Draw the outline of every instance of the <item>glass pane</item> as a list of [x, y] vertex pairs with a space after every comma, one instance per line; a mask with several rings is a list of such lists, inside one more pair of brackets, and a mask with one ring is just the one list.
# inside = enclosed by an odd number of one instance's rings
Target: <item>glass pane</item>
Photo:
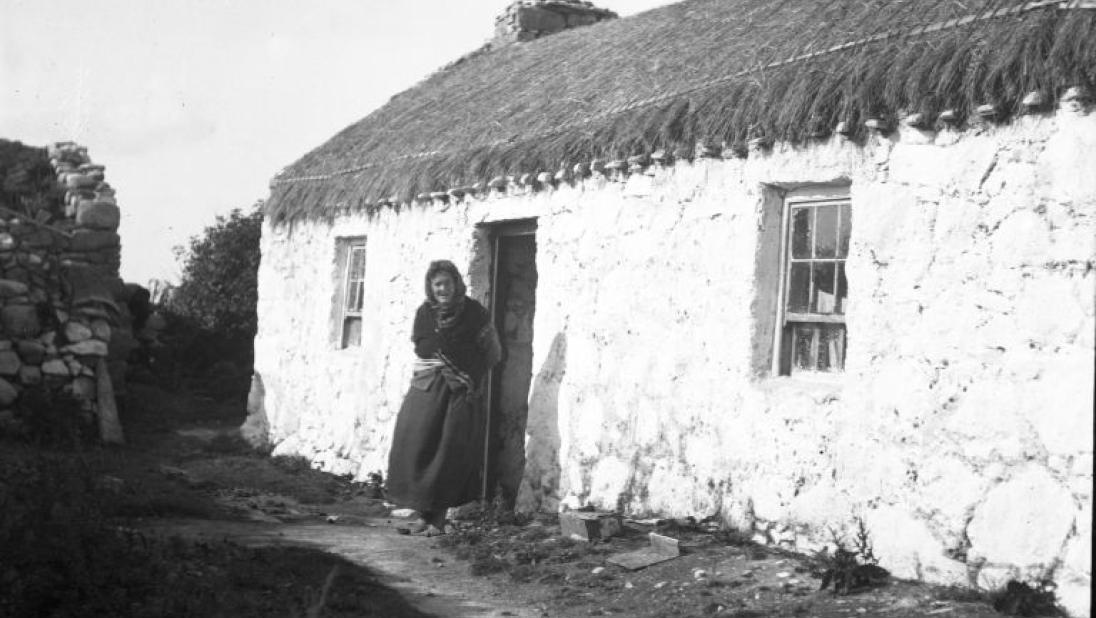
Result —
[[816, 213], [815, 222], [815, 258], [834, 258], [837, 250], [838, 218], [839, 205], [823, 205], [815, 208]]
[[840, 205], [840, 223], [838, 247], [838, 253], [837, 257], [844, 258], [848, 255], [849, 246], [851, 231], [851, 209], [849, 204]]
[[845, 326], [840, 324], [804, 323], [795, 325], [793, 329], [793, 365], [795, 369], [813, 371], [836, 371], [843, 370], [844, 366], [846, 345]]
[[357, 312], [361, 310], [362, 287], [363, 285], [361, 281], [351, 281], [348, 285], [346, 310], [352, 312]]
[[810, 263], [793, 263], [791, 266], [788, 289], [787, 311], [799, 313], [808, 311], [809, 302], [810, 282]]
[[835, 313], [844, 314], [846, 309], [848, 286], [845, 271], [845, 263], [841, 262], [837, 264], [837, 296]]
[[356, 247], [351, 250], [351, 257], [348, 278], [352, 280], [360, 280], [364, 278], [365, 252], [363, 247]]
[[792, 212], [792, 258], [811, 258], [811, 214], [812, 208], [803, 208], [794, 208]]
[[835, 312], [836, 306], [835, 279], [835, 262], [814, 262], [813, 267], [813, 276], [812, 280], [813, 290], [811, 308], [812, 312], [828, 314]]
[[796, 369], [807, 370], [815, 370], [818, 346], [818, 327], [813, 324], [797, 324], [793, 330], [793, 348], [794, 360], [793, 364]]
[[842, 370], [844, 366], [845, 348], [845, 326], [838, 324], [825, 324], [821, 330], [821, 337], [818, 369], [822, 371], [833, 371]]
[[343, 336], [342, 347], [359, 346], [361, 341], [361, 318], [357, 317], [348, 317], [344, 320], [343, 331]]

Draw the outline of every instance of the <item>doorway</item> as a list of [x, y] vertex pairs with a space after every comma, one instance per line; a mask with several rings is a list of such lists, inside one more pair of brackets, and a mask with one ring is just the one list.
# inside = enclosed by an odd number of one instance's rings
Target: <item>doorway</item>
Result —
[[506, 506], [513, 508], [525, 468], [525, 437], [528, 414], [528, 399], [532, 375], [533, 347], [533, 325], [536, 303], [536, 288], [537, 284], [535, 220], [522, 220], [493, 226], [490, 233], [492, 254], [490, 310], [503, 350], [502, 360], [490, 373], [487, 395], [488, 419], [483, 496], [487, 501], [500, 494]]

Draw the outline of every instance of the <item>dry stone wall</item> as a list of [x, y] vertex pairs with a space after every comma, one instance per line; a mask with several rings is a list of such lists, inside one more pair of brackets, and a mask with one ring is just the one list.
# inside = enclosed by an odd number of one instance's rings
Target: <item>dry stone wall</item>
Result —
[[119, 213], [112, 188], [105, 182], [103, 166], [91, 162], [85, 148], [68, 142], [53, 145], [47, 150], [60, 187], [64, 189], [64, 206], [57, 210], [44, 203], [30, 203], [0, 211], [0, 424], [6, 429], [23, 430], [30, 421], [20, 403], [29, 390], [42, 389], [67, 392], [82, 402], [89, 422], [100, 405], [98, 394], [100, 368], [109, 371], [116, 389], [121, 390], [131, 338], [126, 313], [119, 300], [124, 291], [118, 273], [120, 256]]
[[[637, 514], [718, 515], [769, 543], [811, 551], [864, 525], [883, 565], [901, 577], [994, 588], [1011, 578], [1051, 578], [1072, 614], [1087, 617], [1091, 567], [1094, 334], [1096, 330], [1096, 191], [1096, 117], [1079, 109], [1022, 118], [1008, 125], [930, 132], [907, 128], [860, 146], [837, 137], [805, 147], [777, 146], [742, 159], [697, 159], [626, 175], [601, 175], [551, 188], [411, 205], [337, 220], [263, 228], [256, 366], [269, 435], [278, 452], [304, 454], [330, 470], [362, 476], [385, 467], [391, 429], [411, 373], [410, 318], [422, 298], [422, 273], [431, 259], [452, 258], [467, 271], [472, 296], [488, 295], [488, 246], [479, 224], [536, 216], [538, 274], [524, 474], [518, 506], [545, 509], [591, 504]], [[765, 265], [779, 231], [780, 192], [812, 184], [848, 185], [853, 214], [846, 370], [842, 374], [771, 376], [772, 278]], [[335, 247], [338, 236], [368, 237], [362, 346], [339, 351], [333, 343], [330, 304], [338, 284]]]

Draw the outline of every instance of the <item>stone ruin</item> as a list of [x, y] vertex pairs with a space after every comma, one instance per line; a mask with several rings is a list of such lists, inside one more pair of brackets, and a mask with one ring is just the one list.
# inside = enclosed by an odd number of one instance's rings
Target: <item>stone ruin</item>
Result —
[[500, 45], [517, 42], [526, 42], [566, 30], [586, 26], [618, 17], [613, 11], [596, 7], [592, 3], [581, 0], [520, 0], [511, 4], [496, 19], [494, 43]]
[[[63, 208], [45, 201], [0, 208], [0, 430], [21, 431], [29, 420], [23, 407], [29, 391], [39, 390], [70, 395], [80, 403], [86, 424], [114, 411], [114, 392], [123, 389], [127, 355], [137, 344], [126, 303], [133, 286], [125, 286], [119, 276], [120, 240], [117, 230], [121, 218], [113, 190], [104, 179], [104, 166], [92, 163], [85, 148], [67, 141], [48, 147], [50, 162], [64, 196]], [[108, 441], [121, 441], [120, 431], [114, 436], [100, 435]]]

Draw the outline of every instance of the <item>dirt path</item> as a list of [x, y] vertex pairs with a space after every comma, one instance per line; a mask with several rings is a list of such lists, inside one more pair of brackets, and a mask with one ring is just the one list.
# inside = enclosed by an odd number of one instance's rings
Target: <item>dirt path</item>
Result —
[[397, 534], [393, 525], [382, 519], [367, 521], [360, 525], [349, 526], [318, 523], [272, 523], [225, 521], [198, 519], [159, 519], [149, 521], [143, 528], [147, 531], [195, 540], [217, 541], [226, 540], [246, 546], [293, 545], [317, 549], [340, 556], [381, 574], [381, 583], [398, 590], [411, 603], [422, 611], [438, 616], [468, 618], [512, 616], [526, 618], [538, 618], [543, 615], [541, 609], [524, 606], [486, 579], [470, 577], [467, 566], [435, 548], [433, 539]]

